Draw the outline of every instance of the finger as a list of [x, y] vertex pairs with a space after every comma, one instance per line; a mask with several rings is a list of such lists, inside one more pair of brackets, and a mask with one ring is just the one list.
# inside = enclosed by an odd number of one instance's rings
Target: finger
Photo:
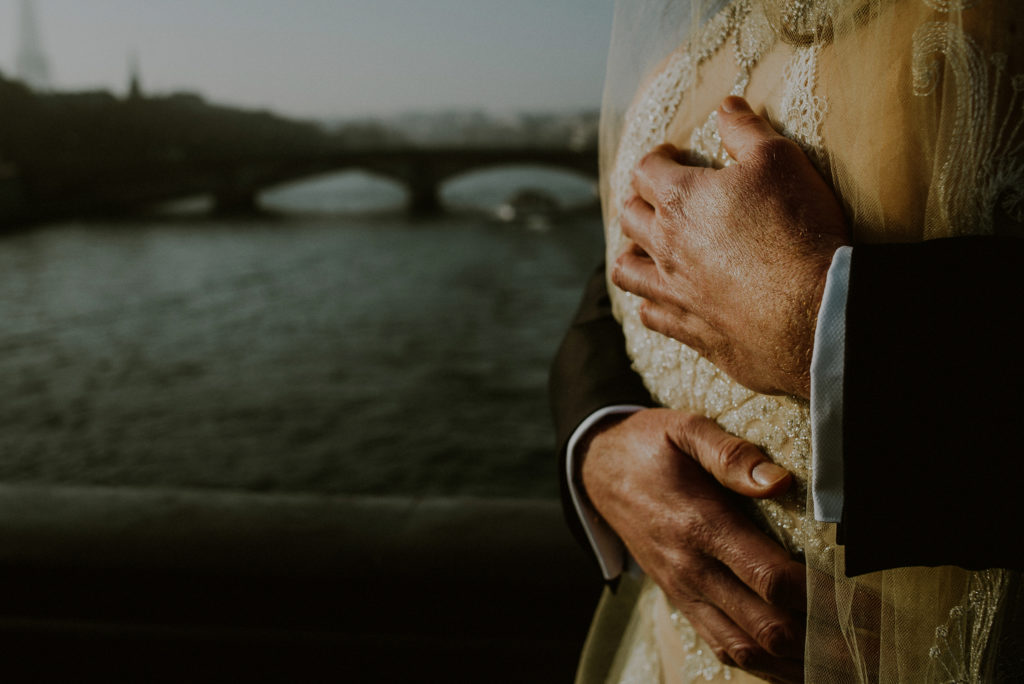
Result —
[[721, 573], [711, 573], [714, 579], [705, 583], [702, 589], [709, 603], [715, 606], [756, 642], [762, 648], [774, 656], [799, 659], [803, 657], [804, 635], [803, 618], [790, 611], [768, 603], [743, 584], [726, 568], [722, 567]]
[[714, 420], [698, 414], [680, 413], [672, 435], [680, 449], [694, 458], [722, 485], [742, 495], [758, 498], [774, 497], [786, 491], [792, 483], [792, 475], [783, 468], [773, 463], [758, 447], [723, 430]]
[[616, 259], [611, 272], [611, 279], [614, 284], [621, 289], [647, 299], [661, 299], [663, 294], [659, 273], [653, 260], [648, 256], [630, 249], [622, 254]]
[[[751, 519], [735, 508], [735, 501], [726, 500], [717, 501], [705, 500], [705, 506], [718, 507], [705, 510], [704, 524], [692, 532], [690, 545], [701, 550], [708, 556], [724, 564], [736, 578], [767, 603], [806, 614], [807, 598], [806, 566], [792, 558], [780, 544], [757, 527]], [[716, 574], [710, 571], [702, 584], [702, 591], [708, 592], [706, 586], [715, 581]], [[700, 495], [693, 491], [690, 496]]]
[[673, 191], [677, 191], [685, 186], [693, 175], [694, 169], [681, 165], [678, 161], [679, 151], [674, 146], [666, 144], [657, 147], [644, 157], [633, 170], [632, 179], [632, 187], [639, 196], [655, 207]]
[[639, 311], [641, 322], [649, 329], [679, 341], [695, 350], [703, 355], [708, 347], [706, 340], [712, 332], [704, 322], [697, 316], [689, 312], [685, 307], [685, 300], [676, 305], [675, 301], [683, 298], [673, 296], [673, 303], [663, 303], [648, 299], [641, 303]]
[[[723, 563], [742, 582], [768, 603], [806, 612], [807, 598], [806, 566], [791, 558], [788, 552], [777, 542], [755, 526], [752, 520], [734, 509], [728, 500], [717, 501], [705, 500], [706, 505], [718, 507], [706, 511], [706, 524], [695, 533], [700, 536], [693, 542], [707, 554]], [[682, 450], [699, 450], [692, 438], [694, 430], [687, 428], [687, 424], [702, 424], [706, 418], [679, 411], [676, 428], [669, 427], [665, 433]], [[681, 457], [693, 467], [703, 466], [695, 459]]]
[[636, 243], [645, 251], [649, 253], [651, 245], [649, 238], [655, 217], [655, 212], [652, 206], [639, 196], [634, 194], [624, 203], [621, 219], [621, 225], [623, 234]]
[[731, 96], [724, 100], [718, 112], [718, 122], [719, 132], [723, 145], [728, 153], [739, 162], [747, 161], [753, 158], [759, 148], [767, 141], [773, 139], [784, 139], [766, 120], [755, 113], [743, 98]]
[[752, 657], [746, 654], [760, 649], [757, 644], [718, 609], [701, 601], [689, 601], [681, 610], [702, 639], [708, 644], [719, 661], [728, 666], [738, 666], [736, 656], [741, 660], [747, 660]]
[[741, 669], [784, 682], [803, 682], [803, 669], [800, 662], [773, 656], [760, 647], [730, 619], [714, 606], [700, 602], [691, 602], [683, 612], [687, 615], [691, 624], [701, 637], [711, 648], [720, 661], [727, 665], [734, 664]]
[[773, 605], [806, 612], [807, 598], [806, 569], [804, 565], [792, 559], [782, 547], [754, 525], [749, 519], [736, 519], [736, 524], [732, 529], [720, 530], [714, 539], [708, 540], [712, 555], [729, 567], [739, 580], [765, 601]]

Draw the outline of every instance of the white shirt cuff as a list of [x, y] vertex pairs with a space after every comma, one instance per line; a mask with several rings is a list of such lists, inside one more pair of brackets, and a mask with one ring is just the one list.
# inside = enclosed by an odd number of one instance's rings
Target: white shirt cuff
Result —
[[611, 415], [635, 413], [646, 408], [638, 405], [613, 405], [594, 412], [578, 426], [571, 436], [567, 446], [566, 470], [569, 493], [586, 535], [596, 556], [605, 580], [611, 580], [621, 575], [625, 567], [627, 555], [623, 544], [616, 534], [592, 507], [582, 492], [582, 484], [576, 481], [577, 447], [586, 435], [598, 422]]
[[845, 350], [846, 310], [852, 248], [846, 245], [836, 251], [829, 269], [817, 320], [811, 364], [811, 379], [812, 495], [815, 519], [825, 522], [841, 522], [843, 506], [843, 379]]

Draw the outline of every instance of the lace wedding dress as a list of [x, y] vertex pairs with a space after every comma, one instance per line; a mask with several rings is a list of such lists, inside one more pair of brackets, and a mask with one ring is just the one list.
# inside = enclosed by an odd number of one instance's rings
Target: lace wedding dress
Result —
[[[607, 256], [609, 264], [627, 247], [617, 218], [630, 191], [630, 172], [646, 152], [666, 140], [692, 152], [707, 165], [731, 164], [718, 136], [715, 108], [727, 94], [743, 95], [786, 135], [799, 143], [836, 190], [850, 219], [854, 242], [905, 241], [991, 231], [996, 210], [1024, 219], [1024, 132], [1021, 128], [1024, 58], [1011, 29], [1023, 13], [1013, 3], [978, 0], [796, 0], [784, 2], [736, 0], [728, 3], [694, 3], [679, 23], [693, 27], [653, 69], [638, 60], [633, 70], [649, 70], [627, 106], [606, 100], [604, 179]], [[795, 475], [797, 485], [781, 500], [756, 501], [756, 513], [789, 551], [805, 560], [809, 568], [806, 677], [809, 682], [970, 682], [1012, 678], [1012, 642], [1024, 627], [1000, 628], [1018, 608], [1015, 574], [1000, 570], [970, 572], [951, 567], [902, 569], [848, 579], [843, 576], [842, 547], [835, 544], [832, 526], [813, 521], [808, 494], [810, 443], [808, 406], [797, 399], [759, 395], [741, 386], [688, 347], [645, 329], [638, 316], [639, 299], [608, 284], [616, 316], [621, 321], [634, 367], [660, 404], [702, 412], [731, 432], [753, 442]], [[686, 620], [648, 580], [640, 593], [607, 681], [618, 682], [758, 681], [720, 663]], [[664, 31], [667, 14], [649, 10], [643, 21]], [[628, 69], [616, 71], [614, 43], [609, 78], [628, 78]], [[650, 38], [635, 27], [629, 41]], [[619, 13], [616, 32], [629, 24]]]

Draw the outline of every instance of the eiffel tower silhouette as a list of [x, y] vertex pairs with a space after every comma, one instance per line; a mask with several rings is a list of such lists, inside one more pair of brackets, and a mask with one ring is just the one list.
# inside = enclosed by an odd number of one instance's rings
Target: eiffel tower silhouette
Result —
[[35, 90], [45, 90], [50, 88], [51, 83], [49, 62], [43, 50], [41, 37], [35, 11], [33, 0], [22, 0], [20, 4], [20, 18], [18, 42], [18, 48], [15, 63], [15, 71], [18, 78]]

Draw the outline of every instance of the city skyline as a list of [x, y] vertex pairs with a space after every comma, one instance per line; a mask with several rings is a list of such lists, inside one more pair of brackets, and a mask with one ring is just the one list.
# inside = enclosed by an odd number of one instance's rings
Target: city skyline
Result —
[[[147, 0], [93, 0], [36, 0], [34, 7], [53, 86], [57, 90], [104, 89], [123, 94], [128, 87], [130, 61], [137, 56], [145, 93], [190, 91], [229, 105], [272, 109], [288, 115], [324, 119], [472, 108], [493, 113], [595, 109], [600, 103], [613, 0], [431, 0], [304, 0], [300, 3], [283, 0]], [[20, 1], [10, 0], [7, 45], [0, 56], [0, 70], [14, 75]]]

